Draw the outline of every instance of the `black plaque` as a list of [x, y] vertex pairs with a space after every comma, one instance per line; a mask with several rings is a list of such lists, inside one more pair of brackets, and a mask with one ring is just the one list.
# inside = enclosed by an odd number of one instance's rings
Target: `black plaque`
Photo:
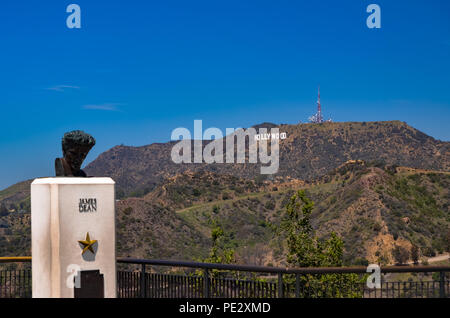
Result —
[[74, 292], [74, 298], [104, 298], [104, 278], [102, 273], [101, 275], [99, 270], [87, 270], [85, 271], [80, 271], [78, 275], [80, 275], [80, 288], [75, 287]]

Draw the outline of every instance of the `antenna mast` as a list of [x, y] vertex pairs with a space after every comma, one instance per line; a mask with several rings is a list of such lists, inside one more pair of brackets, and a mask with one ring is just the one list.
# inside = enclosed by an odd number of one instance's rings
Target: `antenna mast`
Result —
[[323, 121], [322, 113], [321, 111], [320, 94], [320, 86], [319, 84], [318, 91], [318, 97], [317, 106], [318, 110], [317, 113], [317, 121], [320, 123], [324, 122]]
[[312, 123], [316, 123], [331, 122], [331, 119], [330, 119], [326, 121], [323, 118], [321, 107], [320, 96], [320, 86], [319, 84], [318, 91], [317, 109], [317, 113], [309, 118], [309, 121]]

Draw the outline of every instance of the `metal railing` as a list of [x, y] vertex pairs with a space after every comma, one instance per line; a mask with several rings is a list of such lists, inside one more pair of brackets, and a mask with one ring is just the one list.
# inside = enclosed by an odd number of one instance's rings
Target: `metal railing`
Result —
[[[381, 274], [412, 273], [416, 275], [426, 275], [422, 280], [402, 282], [398, 281], [392, 282], [381, 280], [381, 288], [377, 289], [368, 288], [366, 283], [367, 267], [339, 267], [303, 268], [295, 269], [227, 264], [215, 264], [194, 262], [163, 260], [153, 260], [131, 259], [117, 259], [120, 264], [136, 265], [140, 268], [130, 271], [118, 271], [118, 297], [185, 298], [217, 297], [222, 298], [288, 298], [292, 297], [325, 298], [441, 298], [450, 297], [450, 282], [448, 278], [450, 271], [450, 266], [390, 266], [381, 268]], [[195, 273], [189, 270], [182, 273], [158, 273], [154, 268], [162, 267], [196, 269]], [[252, 273], [251, 279], [246, 278], [242, 279], [236, 273]], [[426, 280], [430, 273], [438, 273], [438, 279]]]
[[[382, 275], [398, 273], [411, 273], [417, 276], [424, 276], [411, 281], [389, 281], [382, 279], [380, 289], [368, 289], [365, 279], [367, 275], [367, 267], [348, 267], [302, 268], [295, 269], [227, 264], [218, 264], [165, 260], [122, 259], [117, 259], [118, 267], [122, 267], [117, 272], [117, 297], [126, 298], [271, 298], [305, 297], [310, 298], [346, 298], [350, 297], [361, 298], [441, 298], [450, 297], [450, 266], [390, 266], [381, 268]], [[11, 297], [31, 297], [31, 264], [23, 264], [29, 268], [16, 268], [15, 263], [31, 263], [31, 257], [18, 257], [8, 258], [0, 257], [0, 265], [5, 264], [10, 268], [0, 269], [0, 298]], [[160, 268], [170, 268], [165, 271]], [[435, 274], [430, 277], [430, 272]]]
[[[31, 262], [31, 257], [0, 257], [0, 264], [7, 264], [4, 268], [0, 268], [0, 298], [29, 298], [32, 296], [31, 283], [31, 264], [26, 264]], [[25, 263], [21, 268], [17, 268], [16, 263]]]

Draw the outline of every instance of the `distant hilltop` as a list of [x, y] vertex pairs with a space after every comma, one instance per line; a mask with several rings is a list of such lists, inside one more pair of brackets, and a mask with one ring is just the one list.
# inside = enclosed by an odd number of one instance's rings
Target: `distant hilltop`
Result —
[[[252, 126], [257, 129], [278, 127], [280, 132], [286, 132], [287, 139], [280, 141], [280, 166], [277, 176], [308, 180], [321, 176], [350, 160], [378, 161], [388, 164], [417, 168], [445, 171], [450, 171], [450, 143], [437, 140], [400, 121], [387, 121], [385, 122], [327, 122], [318, 124], [278, 125], [267, 123]], [[250, 179], [261, 177], [258, 164], [176, 164], [172, 162], [170, 155], [173, 142], [156, 143], [141, 147], [117, 146], [103, 153], [84, 169], [89, 175], [113, 177], [118, 187], [125, 195], [135, 191], [149, 192], [166, 178], [188, 170], [197, 171], [204, 170], [222, 174], [227, 174]]]
[[[275, 178], [294, 179], [309, 181], [322, 176], [351, 160], [360, 160], [413, 168], [450, 172], [450, 142], [439, 141], [400, 121], [387, 121], [385, 122], [330, 122], [318, 124], [307, 123], [295, 125], [264, 123], [253, 126], [254, 129], [278, 127], [281, 132], [286, 132], [287, 138], [280, 141], [280, 166]], [[185, 171], [208, 171], [220, 174], [226, 174], [248, 179], [263, 179], [267, 177], [260, 174], [259, 164], [174, 164], [169, 156], [174, 142], [166, 142], [137, 147], [120, 145], [112, 148], [101, 154], [84, 169], [91, 176], [108, 176], [115, 180], [120, 197], [148, 193], [167, 179]], [[28, 191], [29, 181], [23, 181], [1, 192], [0, 201], [19, 202], [25, 197]]]

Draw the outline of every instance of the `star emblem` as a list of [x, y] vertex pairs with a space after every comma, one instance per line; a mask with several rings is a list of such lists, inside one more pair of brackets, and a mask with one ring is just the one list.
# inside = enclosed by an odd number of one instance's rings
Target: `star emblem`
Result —
[[77, 241], [84, 246], [83, 247], [82, 255], [88, 250], [92, 252], [94, 255], [94, 251], [93, 246], [97, 241], [98, 240], [91, 240], [88, 232], [87, 232], [85, 241], [83, 240]]

